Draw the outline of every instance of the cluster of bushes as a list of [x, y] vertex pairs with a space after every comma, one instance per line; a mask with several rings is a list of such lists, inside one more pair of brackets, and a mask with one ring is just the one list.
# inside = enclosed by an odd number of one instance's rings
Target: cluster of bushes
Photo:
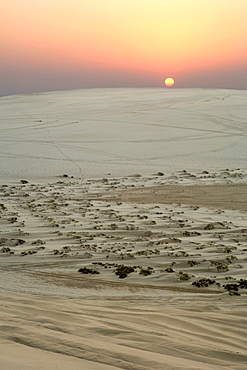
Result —
[[179, 271], [178, 276], [180, 281], [186, 281], [190, 279], [191, 277], [188, 273], [181, 271]]
[[8, 247], [3, 247], [1, 250], [2, 253], [5, 253], [14, 254], [13, 250], [12, 252], [11, 249]]
[[218, 272], [225, 272], [229, 270], [228, 265], [226, 261], [210, 261], [211, 265], [216, 267]]
[[145, 276], [151, 275], [154, 271], [152, 267], [145, 268], [138, 266], [130, 266], [120, 265], [116, 267], [115, 273], [116, 275], [120, 277], [118, 278], [123, 278], [127, 277], [129, 273], [136, 272], [134, 271], [138, 268], [140, 269], [139, 274]]
[[175, 272], [174, 269], [170, 268], [166, 268], [165, 271], [169, 273], [171, 273]]
[[201, 287], [208, 287], [209, 285], [216, 284], [216, 281], [214, 280], [212, 280], [208, 278], [202, 278], [192, 283], [192, 285], [193, 285], [200, 288]]
[[37, 250], [31, 250], [27, 251], [23, 251], [19, 254], [22, 256], [30, 255], [38, 253], [37, 252]]
[[186, 262], [188, 263], [190, 267], [192, 267], [196, 265], [200, 264], [200, 262], [192, 260], [190, 260]]
[[139, 274], [146, 276], [150, 275], [154, 272], [152, 267], [147, 267], [149, 268], [144, 269], [146, 268], [141, 268]]
[[247, 289], [247, 280], [245, 279], [241, 279], [236, 283], [232, 283], [223, 285], [224, 288], [230, 292], [230, 291], [234, 291], [238, 292], [239, 288], [242, 289]]
[[[239, 289], [247, 289], [247, 280], [245, 279], [240, 279], [238, 282], [234, 283], [230, 283], [223, 285], [224, 289], [226, 289], [229, 293], [231, 295], [240, 295], [240, 293], [238, 293]], [[199, 287], [207, 287], [210, 285], [215, 284], [219, 286], [221, 286], [220, 283], [216, 283], [216, 281], [208, 278], [202, 278], [192, 283], [192, 285]]]
[[[138, 266], [133, 266], [119, 265], [113, 264], [111, 265], [117, 268], [114, 271], [115, 275], [122, 279], [127, 277], [130, 273], [135, 272], [138, 268], [139, 270], [139, 274], [145, 276], [151, 275], [154, 271], [152, 267], [142, 268], [144, 267]], [[99, 274], [100, 272], [94, 269], [85, 267], [83, 267], [79, 269], [78, 272], [86, 274]], [[102, 266], [107, 267], [105, 264], [99, 262], [98, 264]]]
[[3, 204], [1, 202], [0, 207], [2, 210], [7, 210], [7, 207]]
[[96, 270], [91, 268], [84, 267], [82, 268], [81, 268], [77, 271], [84, 274], [100, 274], [100, 272]]
[[129, 274], [135, 271], [135, 268], [132, 266], [119, 265], [116, 269], [115, 272], [116, 275], [120, 277], [118, 278], [124, 278], [128, 276], [128, 274]]

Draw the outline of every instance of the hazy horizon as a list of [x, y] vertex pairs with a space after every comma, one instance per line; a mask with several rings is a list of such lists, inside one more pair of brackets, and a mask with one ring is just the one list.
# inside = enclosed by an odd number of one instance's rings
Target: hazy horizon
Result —
[[0, 81], [0, 96], [8, 95], [90, 88], [139, 87], [163, 87], [164, 78], [171, 77], [175, 79], [174, 88], [213, 88], [247, 90], [247, 50], [246, 46], [247, 28], [245, 16], [247, 12], [247, 1], [243, 0], [204, 0], [199, 2], [195, 0], [172, 0], [137, 0], [133, 1], [93, 0], [89, 3], [78, 0], [73, 0], [69, 3], [65, 0], [44, 0], [40, 2], [33, 2], [29, 0], [14, 0], [7, 2], [0, 0], [2, 19], [0, 27], [1, 40]]
[[99, 90], [103, 89], [107, 90], [122, 89], [120, 90], [137, 89], [142, 89], [144, 90], [149, 89], [153, 89], [154, 91], [160, 88], [160, 89], [169, 90], [203, 90], [226, 90], [245, 91], [246, 89], [227, 88], [209, 87], [175, 87], [169, 88], [165, 86], [161, 86], [157, 87], [153, 86], [142, 87], [138, 86], [127, 86], [123, 87], [116, 86], [112, 87], [91, 87], [75, 88], [55, 89], [38, 91], [28, 92], [9, 93], [5, 94], [0, 94], [0, 98], [11, 96], [26, 95], [46, 94], [55, 93], [53, 94], [64, 92], [74, 91], [81, 90]]

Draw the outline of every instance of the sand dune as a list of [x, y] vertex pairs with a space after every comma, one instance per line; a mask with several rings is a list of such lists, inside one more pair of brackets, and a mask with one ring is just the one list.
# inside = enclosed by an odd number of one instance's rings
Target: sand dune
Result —
[[[44, 362], [58, 363], [61, 368], [73, 368], [100, 369], [180, 369], [184, 368], [193, 369], [221, 369], [225, 368], [244, 369], [246, 364], [246, 339], [244, 327], [246, 323], [246, 308], [239, 298], [232, 301], [232, 297], [217, 298], [209, 295], [206, 299], [200, 295], [194, 296], [171, 296], [155, 298], [150, 298], [136, 295], [115, 299], [111, 297], [104, 299], [99, 297], [92, 299], [62, 299], [4, 295], [5, 304], [1, 309], [2, 315], [8, 323], [2, 326], [1, 335], [4, 348], [15, 352], [21, 344], [23, 348], [30, 347], [29, 358], [24, 360], [24, 364], [33, 364], [39, 357], [40, 350], [44, 351]], [[45, 368], [42, 361], [40, 365], [36, 364], [37, 368]]]
[[1, 316], [0, 347], [0, 367], [6, 369], [43, 369], [47, 368], [100, 370], [129, 369], [245, 369], [247, 360], [246, 343], [246, 310], [247, 236], [246, 221], [247, 199], [247, 171], [243, 164], [246, 156], [245, 92], [217, 90], [177, 90], [167, 93], [160, 89], [120, 89], [116, 90], [90, 90], [7, 97], [0, 99], [3, 110], [1, 125], [0, 248], [0, 294]]
[[170, 173], [184, 169], [188, 171], [233, 169], [246, 167], [247, 144], [246, 127], [246, 91], [207, 89], [178, 89], [170, 90], [159, 88], [155, 89], [99, 89], [68, 91], [38, 94], [10, 96], [0, 98], [1, 121], [0, 154], [4, 159], [0, 166], [3, 179], [16, 180], [24, 177], [34, 181], [55, 181], [57, 176], [64, 173], [83, 178], [104, 177], [109, 173], [116, 177], [139, 173], [146, 175], [160, 171]]

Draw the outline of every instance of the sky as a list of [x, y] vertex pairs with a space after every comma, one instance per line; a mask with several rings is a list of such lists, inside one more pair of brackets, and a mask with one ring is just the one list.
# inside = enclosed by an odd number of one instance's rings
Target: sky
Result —
[[9, 94], [30, 93], [71, 89], [113, 87], [165, 87], [164, 78], [173, 77], [175, 81], [174, 88], [216, 88], [247, 89], [247, 0], [0, 0], [1, 17], [0, 28], [0, 96]]

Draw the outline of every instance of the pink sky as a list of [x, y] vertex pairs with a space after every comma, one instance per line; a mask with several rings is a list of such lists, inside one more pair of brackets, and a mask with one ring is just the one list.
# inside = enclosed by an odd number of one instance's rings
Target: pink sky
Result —
[[0, 0], [1, 13], [0, 36], [1, 47], [0, 70], [0, 95], [9, 94], [92, 87], [162, 87], [165, 77], [173, 77], [176, 82], [174, 87], [201, 87], [247, 89], [247, 0], [95, 0]]

